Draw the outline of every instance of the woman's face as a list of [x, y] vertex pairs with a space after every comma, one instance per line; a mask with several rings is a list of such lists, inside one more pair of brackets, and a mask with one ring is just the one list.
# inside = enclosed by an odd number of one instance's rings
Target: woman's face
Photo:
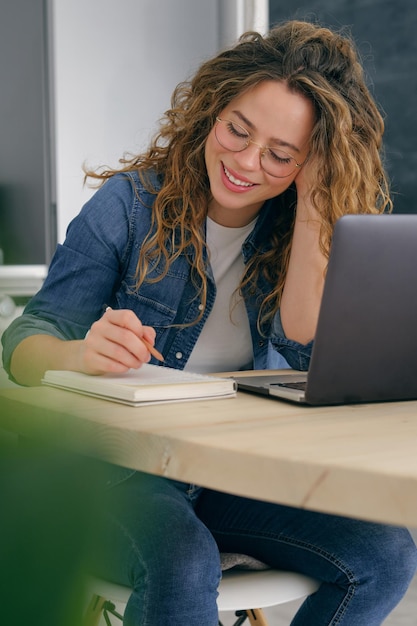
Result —
[[305, 161], [309, 150], [309, 141], [315, 121], [313, 106], [309, 100], [301, 95], [290, 91], [285, 83], [271, 80], [260, 83], [232, 101], [217, 117], [241, 126], [247, 131], [254, 143], [249, 143], [248, 147], [238, 153], [225, 149], [217, 140], [214, 126], [208, 135], [205, 148], [205, 158], [212, 198], [209, 204], [208, 214], [212, 219], [220, 224], [231, 227], [239, 227], [248, 224], [257, 214], [265, 201], [284, 192], [297, 176], [301, 168], [296, 168], [290, 175], [283, 178], [277, 178], [267, 173], [261, 166], [261, 146], [266, 146], [278, 150], [283, 150], [300, 164]]

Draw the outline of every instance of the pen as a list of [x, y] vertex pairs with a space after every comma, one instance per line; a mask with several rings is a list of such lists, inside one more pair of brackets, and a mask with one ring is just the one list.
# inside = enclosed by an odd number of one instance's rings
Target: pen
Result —
[[[164, 361], [164, 358], [162, 354], [144, 338], [143, 337], [139, 337], [139, 338], [146, 347], [151, 354], [153, 356], [158, 360], [162, 362]], [[106, 306], [104, 311], [111, 310], [111, 306]]]
[[164, 358], [162, 354], [153, 346], [145, 339], [141, 336], [140, 339], [144, 344], [152, 355], [157, 359], [162, 362], [164, 361]]

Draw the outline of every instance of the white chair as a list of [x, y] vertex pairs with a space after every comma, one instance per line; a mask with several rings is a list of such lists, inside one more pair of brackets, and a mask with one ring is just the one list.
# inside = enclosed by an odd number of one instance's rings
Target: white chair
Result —
[[[280, 571], [272, 569], [265, 569], [258, 571], [232, 569], [224, 572], [219, 588], [218, 604], [219, 612], [226, 611], [234, 611], [237, 618], [234, 626], [240, 626], [247, 618], [252, 626], [269, 626], [263, 608], [275, 606], [308, 596], [316, 590], [319, 585], [318, 581], [297, 573]], [[130, 588], [99, 579], [91, 579], [89, 586], [92, 596], [85, 617], [84, 626], [97, 626], [102, 614], [107, 625], [111, 626], [110, 614], [121, 620], [122, 616], [116, 609], [115, 604], [126, 604], [131, 592]]]

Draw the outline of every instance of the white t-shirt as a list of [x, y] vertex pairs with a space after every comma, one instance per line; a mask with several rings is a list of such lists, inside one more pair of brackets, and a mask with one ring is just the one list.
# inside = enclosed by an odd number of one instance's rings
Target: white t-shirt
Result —
[[244, 270], [244, 265], [241, 249], [243, 243], [254, 227], [256, 219], [246, 226], [238, 228], [223, 227], [207, 217], [207, 244], [210, 254], [210, 261], [217, 289], [216, 299], [213, 307], [187, 363], [186, 369], [198, 372], [215, 372], [237, 370], [251, 365], [253, 360], [253, 351], [249, 323], [245, 306], [243, 299], [235, 291], [241, 280]]

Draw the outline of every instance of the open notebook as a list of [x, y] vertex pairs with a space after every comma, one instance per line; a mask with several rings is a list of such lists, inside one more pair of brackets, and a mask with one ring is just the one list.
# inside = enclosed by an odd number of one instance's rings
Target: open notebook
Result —
[[236, 396], [236, 384], [234, 380], [195, 373], [149, 364], [145, 364], [137, 370], [130, 370], [124, 374], [107, 374], [96, 376], [70, 371], [50, 370], [45, 373], [42, 383], [51, 386], [134, 406], [167, 402], [177, 402], [191, 400], [232, 397]]
[[342, 404], [417, 399], [417, 215], [351, 215], [343, 217], [336, 223], [309, 372], [275, 376], [236, 377], [238, 388], [246, 391], [313, 405]]

